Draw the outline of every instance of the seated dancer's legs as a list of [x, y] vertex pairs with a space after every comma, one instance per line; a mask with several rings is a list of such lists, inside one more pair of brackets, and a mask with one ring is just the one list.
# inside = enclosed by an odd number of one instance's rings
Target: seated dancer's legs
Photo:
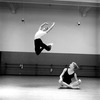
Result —
[[74, 88], [74, 86], [79, 86], [81, 84], [81, 80], [80, 79], [76, 81], [71, 83], [70, 86], [71, 84]]
[[68, 87], [68, 84], [67, 84], [62, 80], [57, 81], [59, 82], [61, 86]]
[[[81, 80], [79, 79], [80, 80], [70, 83], [70, 87], [71, 85], [73, 89], [79, 89], [80, 88], [79, 85], [81, 84]], [[60, 85], [65, 87], [69, 87], [66, 83], [60, 80], [59, 81]]]

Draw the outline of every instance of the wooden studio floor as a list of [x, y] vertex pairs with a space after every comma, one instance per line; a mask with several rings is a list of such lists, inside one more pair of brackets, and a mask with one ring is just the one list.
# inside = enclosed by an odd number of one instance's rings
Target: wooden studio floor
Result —
[[100, 78], [81, 78], [82, 80], [81, 89], [77, 90], [73, 89], [59, 89], [59, 86], [58, 81], [59, 77], [55, 76], [0, 76], [0, 100], [100, 100]]

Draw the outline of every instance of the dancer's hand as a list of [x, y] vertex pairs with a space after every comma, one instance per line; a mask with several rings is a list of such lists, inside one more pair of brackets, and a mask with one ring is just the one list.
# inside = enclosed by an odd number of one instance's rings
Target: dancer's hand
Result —
[[46, 25], [48, 25], [48, 23], [46, 22], [43, 23]]
[[61, 79], [60, 77], [59, 81], [63, 81], [62, 77]]
[[53, 26], [55, 23], [56, 22], [53, 22]]

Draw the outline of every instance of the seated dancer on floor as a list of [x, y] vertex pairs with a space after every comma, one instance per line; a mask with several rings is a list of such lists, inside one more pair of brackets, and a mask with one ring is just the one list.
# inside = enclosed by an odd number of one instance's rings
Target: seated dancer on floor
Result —
[[[44, 43], [43, 42], [41, 38], [43, 36], [49, 32], [53, 27], [55, 24], [55, 22], [53, 22], [53, 23], [49, 28], [45, 25], [49, 25], [48, 24], [47, 22], [46, 22], [42, 24], [39, 28], [34, 37], [35, 53], [38, 55], [42, 52], [43, 48], [44, 49], [48, 51], [50, 51], [53, 44], [53, 43], [46, 44]], [[45, 28], [44, 26], [45, 26], [46, 26]]]
[[[60, 76], [59, 82], [61, 86], [61, 87], [68, 88], [76, 89], [74, 88], [79, 89], [80, 88], [79, 85], [81, 84], [81, 80], [77, 78], [77, 74], [75, 73], [75, 69], [78, 69], [79, 68], [77, 64], [74, 62], [72, 62], [69, 66], [68, 68], [64, 68], [64, 69]], [[72, 78], [75, 78], [75, 81], [73, 82], [72, 83]]]

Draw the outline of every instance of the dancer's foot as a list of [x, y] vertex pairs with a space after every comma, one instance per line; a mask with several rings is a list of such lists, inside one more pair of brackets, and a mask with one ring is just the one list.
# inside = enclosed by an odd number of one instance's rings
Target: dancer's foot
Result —
[[50, 46], [49, 45], [53, 46], [53, 43], [49, 43], [46, 45]]
[[50, 51], [53, 45], [53, 43], [48, 43], [50, 44], [47, 44], [50, 49]]
[[81, 79], [78, 80], [80, 86], [81, 83]]
[[80, 89], [80, 87], [78, 86], [74, 86], [71, 88], [76, 89]]
[[81, 79], [80, 79], [77, 81], [81, 82]]

